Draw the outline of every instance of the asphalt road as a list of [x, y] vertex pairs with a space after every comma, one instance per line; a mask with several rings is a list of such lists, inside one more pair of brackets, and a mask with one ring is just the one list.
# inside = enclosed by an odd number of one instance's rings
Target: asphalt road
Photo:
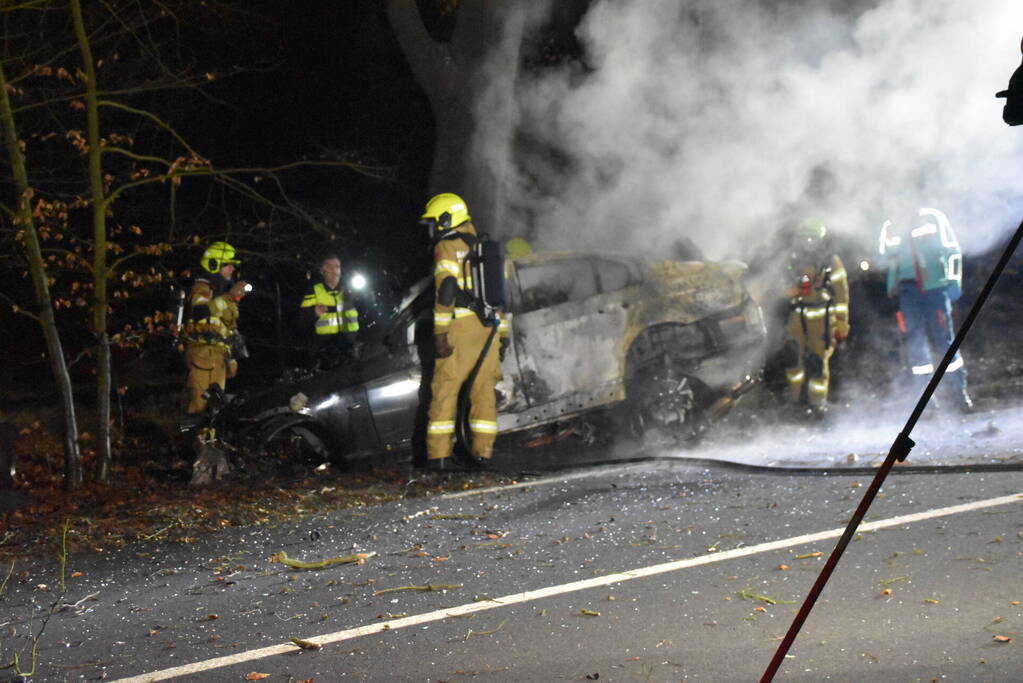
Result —
[[[70, 558], [66, 592], [38, 642], [35, 680], [238, 681], [267, 673], [267, 681], [557, 681], [757, 681], [870, 480], [869, 468], [799, 476], [783, 468], [748, 470], [709, 461], [666, 458], [662, 461], [582, 468], [556, 475], [527, 477], [518, 485], [320, 515], [293, 526], [225, 530], [189, 545], [156, 543], [133, 546], [111, 554]], [[776, 681], [1019, 681], [1023, 673], [1023, 472], [893, 473], [798, 638]], [[11, 575], [0, 598], [0, 646], [7, 661], [15, 650], [28, 663], [28, 633], [37, 633], [59, 592], [59, 563], [40, 561]], [[294, 570], [270, 559], [282, 550], [290, 557], [310, 562], [355, 553], [375, 553], [360, 564], [336, 564], [322, 569]], [[318, 643], [319, 649], [302, 649], [289, 643], [291, 637]], [[1014, 458], [988, 449], [988, 462]], [[974, 424], [960, 424], [955, 431], [976, 434]]]

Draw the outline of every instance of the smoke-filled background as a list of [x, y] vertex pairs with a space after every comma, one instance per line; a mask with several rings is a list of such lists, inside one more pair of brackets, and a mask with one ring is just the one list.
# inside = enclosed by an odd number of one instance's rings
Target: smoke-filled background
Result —
[[[475, 150], [500, 182], [504, 235], [527, 233], [542, 248], [620, 249], [623, 244], [661, 253], [682, 235], [692, 238], [710, 258], [749, 258], [749, 250], [784, 226], [817, 216], [846, 241], [872, 248], [883, 218], [923, 204], [945, 210], [968, 253], [986, 249], [1019, 220], [1023, 138], [1004, 126], [1000, 117], [1002, 101], [994, 98], [1018, 63], [1023, 4], [1017, 0], [885, 0], [870, 2], [714, 0], [594, 0], [574, 30], [584, 56], [551, 69], [519, 71], [514, 40], [495, 50], [489, 67], [491, 89], [482, 97]], [[508, 34], [518, 35], [524, 22], [537, 21], [543, 12], [533, 7], [529, 17], [511, 14]]]
[[[924, 205], [947, 213], [968, 256], [1000, 247], [1023, 214], [1023, 134], [1001, 122], [1002, 100], [994, 98], [1019, 63], [1023, 5], [1019, 0], [684, 0], [592, 0], [574, 26], [580, 55], [548, 68], [522, 69], [522, 37], [549, 17], [538, 7], [509, 13], [506, 37], [487, 64], [487, 87], [481, 99], [474, 150], [498, 182], [502, 214], [496, 231], [503, 237], [525, 235], [540, 249], [624, 250], [671, 258], [679, 238], [689, 238], [710, 258], [754, 261], [779, 253], [780, 232], [813, 217], [826, 222], [849, 267], [875, 254], [883, 220], [907, 216]], [[702, 451], [737, 461], [776, 462], [840, 450], [882, 456], [918, 397], [903, 378], [894, 323], [880, 317], [875, 303], [853, 310], [855, 355], [839, 354], [834, 361], [846, 374], [845, 400], [826, 431], [775, 427], [773, 418], [738, 417], [740, 440], [729, 450], [721, 441]], [[954, 445], [965, 455], [976, 428], [954, 421], [936, 433], [932, 422], [914, 458], [928, 456], [928, 440]], [[982, 353], [964, 345], [968, 368], [979, 369]], [[1004, 414], [1000, 424], [1007, 429], [1021, 419]]]

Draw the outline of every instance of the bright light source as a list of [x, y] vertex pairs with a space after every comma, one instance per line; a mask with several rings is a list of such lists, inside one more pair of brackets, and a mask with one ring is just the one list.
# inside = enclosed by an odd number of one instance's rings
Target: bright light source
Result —
[[337, 394], [333, 394], [313, 407], [313, 411], [316, 412], [328, 409], [340, 403], [340, 398]]
[[367, 284], [366, 278], [360, 273], [356, 273], [351, 277], [350, 281], [350, 285], [351, 289], [356, 290], [361, 290], [365, 288]]
[[868, 271], [870, 268], [870, 264], [868, 261], [864, 260], [860, 262], [859, 266], [862, 271]]

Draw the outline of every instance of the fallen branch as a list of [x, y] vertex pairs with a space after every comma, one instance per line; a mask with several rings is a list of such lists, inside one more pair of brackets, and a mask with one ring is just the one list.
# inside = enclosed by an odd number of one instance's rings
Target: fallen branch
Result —
[[323, 559], [323, 560], [307, 562], [288, 557], [284, 550], [272, 555], [270, 561], [280, 563], [295, 569], [322, 569], [337, 564], [350, 564], [354, 563], [361, 564], [367, 559], [376, 555], [376, 552], [360, 553], [355, 553], [350, 555]]
[[292, 643], [301, 648], [307, 650], [317, 650], [321, 648], [321, 644], [314, 642], [293, 637], [289, 639]]
[[744, 588], [737, 593], [739, 597], [745, 599], [762, 601], [770, 605], [775, 605], [779, 602], [775, 599], [756, 593]]
[[12, 560], [8, 571], [2, 583], [0, 583], [0, 595], [2, 595], [5, 590], [10, 579], [13, 573], [15, 565], [15, 560]]
[[909, 580], [907, 576], [900, 576], [891, 579], [883, 580], [879, 581], [879, 585], [888, 586], [898, 582], [905, 581]]
[[288, 617], [282, 617], [274, 612], [275, 617], [284, 622], [287, 622], [299, 618], [307, 616], [305, 613], [298, 613], [292, 616]]
[[463, 640], [467, 640], [474, 635], [479, 636], [487, 636], [492, 635], [496, 633], [501, 630], [508, 620], [506, 619], [499, 623], [497, 627], [491, 630], [487, 631], [474, 631], [470, 629]]
[[90, 600], [95, 600], [100, 593], [100, 591], [95, 591], [97, 592], [92, 593], [73, 603], [64, 602], [60, 607], [61, 611], [62, 611], [68, 608], [78, 608], [84, 603]]
[[151, 540], [162, 534], [178, 524], [177, 519], [176, 521], [155, 532], [151, 534], [142, 536], [142, 539], [146, 541]]
[[421, 591], [433, 591], [454, 590], [462, 587], [464, 584], [430, 584], [428, 585], [413, 585], [401, 586], [383, 589], [373, 592], [371, 596], [377, 596], [383, 594], [400, 591], [410, 590]]

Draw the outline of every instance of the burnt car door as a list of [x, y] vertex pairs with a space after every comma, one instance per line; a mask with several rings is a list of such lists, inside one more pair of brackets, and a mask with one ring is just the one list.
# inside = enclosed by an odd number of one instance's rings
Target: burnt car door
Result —
[[608, 403], [623, 397], [621, 382], [622, 343], [626, 332], [631, 285], [639, 284], [638, 270], [627, 261], [601, 257], [560, 256], [536, 261], [516, 262], [517, 297], [513, 297], [513, 336], [522, 385], [530, 406], [533, 421], [541, 421]]

